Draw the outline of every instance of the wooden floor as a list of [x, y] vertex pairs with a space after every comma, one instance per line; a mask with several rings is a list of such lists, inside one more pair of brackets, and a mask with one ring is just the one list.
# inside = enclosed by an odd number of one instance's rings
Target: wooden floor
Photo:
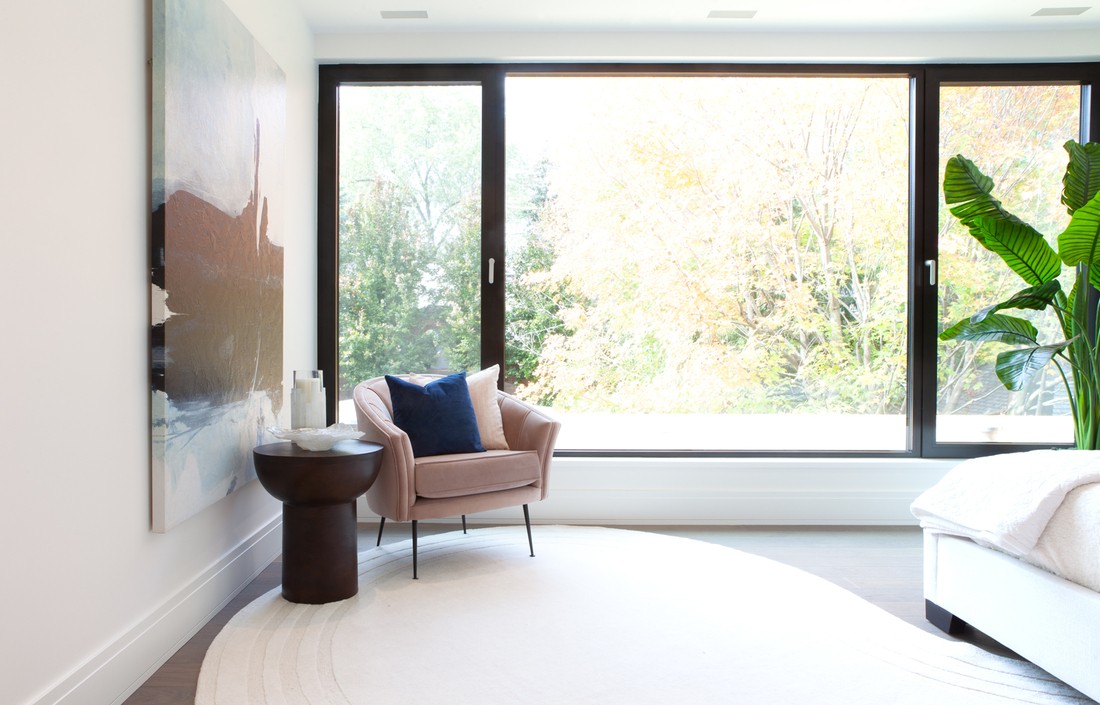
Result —
[[[948, 638], [924, 620], [924, 603], [922, 593], [922, 536], [917, 528], [831, 528], [689, 527], [620, 527], [655, 532], [713, 542], [783, 562], [836, 583], [915, 626]], [[280, 584], [281, 561], [277, 559], [125, 701], [125, 705], [193, 705], [198, 675], [207, 648], [222, 626], [242, 607]], [[359, 530], [360, 547], [365, 550], [375, 544], [377, 525], [362, 524]], [[382, 543], [408, 540], [408, 524], [388, 527]], [[963, 633], [963, 638], [1000, 653], [1000, 646], [977, 633]], [[457, 529], [456, 525], [421, 523], [421, 536]], [[535, 525], [536, 550], [538, 539]]]

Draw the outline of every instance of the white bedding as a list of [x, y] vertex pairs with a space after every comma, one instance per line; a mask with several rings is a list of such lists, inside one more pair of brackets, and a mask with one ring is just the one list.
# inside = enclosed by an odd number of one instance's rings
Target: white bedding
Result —
[[1021, 557], [1024, 561], [1100, 593], [1100, 483], [1091, 483], [1077, 488], [1068, 493], [1066, 497], [1045, 528], [1034, 549]]
[[1096, 591], [1100, 591], [1100, 451], [1041, 450], [976, 458], [962, 462], [914, 502], [911, 509], [924, 529], [970, 538], [978, 543], [1001, 551]]

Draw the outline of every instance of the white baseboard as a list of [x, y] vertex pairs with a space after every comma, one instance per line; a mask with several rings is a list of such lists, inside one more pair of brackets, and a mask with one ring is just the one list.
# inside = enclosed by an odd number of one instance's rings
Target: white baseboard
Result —
[[[551, 469], [549, 498], [531, 507], [533, 523], [647, 525], [917, 525], [908, 508], [914, 499], [937, 481], [959, 461], [903, 458], [555, 458]], [[523, 523], [515, 507], [478, 514], [469, 518], [472, 523]], [[376, 517], [361, 500], [357, 511], [360, 521], [370, 522]]]
[[120, 705], [201, 628], [281, 553], [281, 515], [262, 527], [233, 550], [178, 591], [143, 621], [89, 659], [46, 693], [34, 701], [33, 705]]

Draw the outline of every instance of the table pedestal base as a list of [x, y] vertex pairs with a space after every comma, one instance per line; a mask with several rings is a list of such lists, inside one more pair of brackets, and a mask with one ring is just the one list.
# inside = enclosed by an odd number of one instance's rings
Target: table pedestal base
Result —
[[355, 502], [337, 504], [301, 506], [283, 503], [283, 539], [282, 594], [286, 600], [297, 603], [320, 604], [346, 599], [358, 593], [358, 580], [356, 512]]

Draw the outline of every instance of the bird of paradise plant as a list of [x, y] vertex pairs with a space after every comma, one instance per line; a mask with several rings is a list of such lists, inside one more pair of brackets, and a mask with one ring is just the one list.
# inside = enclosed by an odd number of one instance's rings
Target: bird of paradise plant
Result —
[[[1100, 143], [1068, 142], [1064, 145], [1069, 155], [1061, 200], [1071, 217], [1068, 226], [1056, 237], [1057, 251], [1046, 236], [1003, 208], [1000, 201], [991, 195], [995, 183], [972, 162], [960, 154], [948, 159], [942, 188], [950, 211], [980, 244], [996, 253], [1028, 286], [942, 331], [939, 339], [1002, 343], [1017, 346], [997, 354], [996, 375], [1008, 390], [1018, 391], [1052, 360], [1066, 389], [1073, 419], [1076, 448], [1100, 449], [1100, 328], [1097, 324], [1098, 289], [1100, 281]], [[1040, 344], [1036, 327], [1028, 320], [1002, 312], [1007, 310], [1051, 310], [1058, 322], [1062, 341]], [[1067, 293], [1059, 281], [1063, 266], [1074, 269], [1075, 280]]]

